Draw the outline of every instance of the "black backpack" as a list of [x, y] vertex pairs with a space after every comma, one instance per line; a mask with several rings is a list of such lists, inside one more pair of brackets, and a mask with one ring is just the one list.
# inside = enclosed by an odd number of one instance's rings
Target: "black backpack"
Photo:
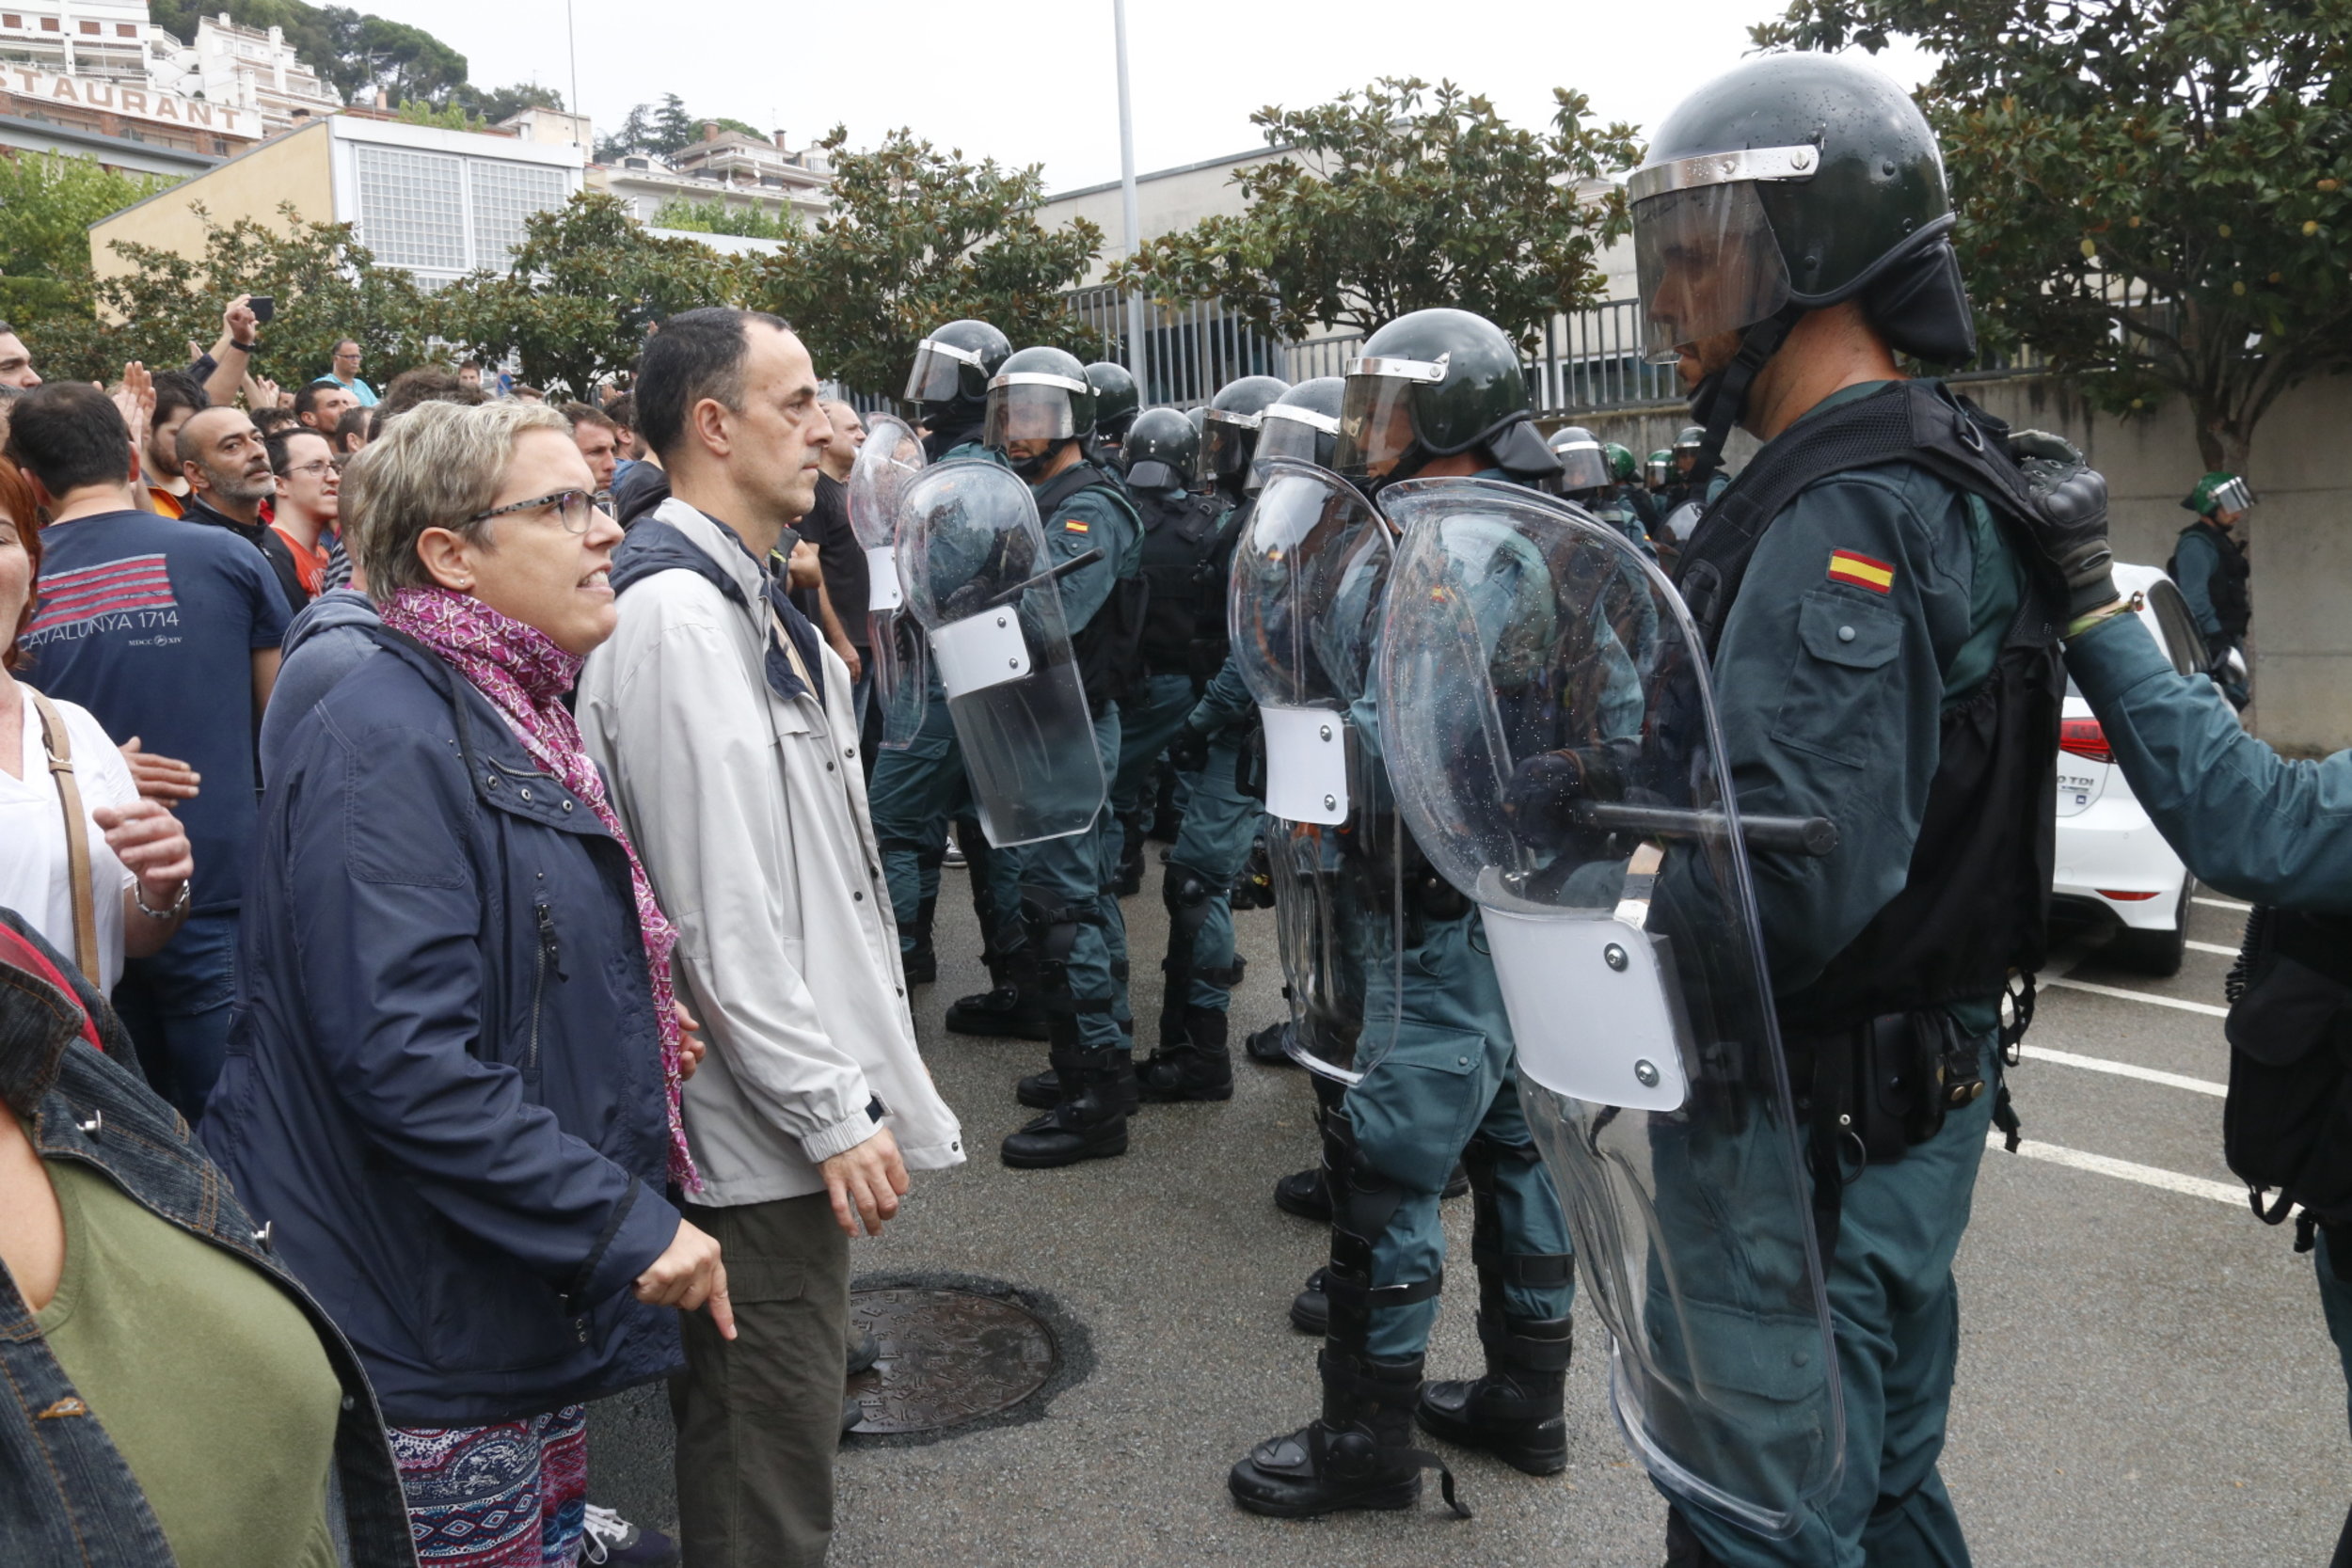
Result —
[[2224, 1153], [2230, 1169], [2248, 1183], [2252, 1211], [2267, 1224], [2280, 1224], [2297, 1210], [2297, 1250], [2309, 1250], [2314, 1227], [2330, 1230], [2332, 1256], [2341, 1271], [2352, 1271], [2352, 1236], [2334, 1245], [2335, 1227], [2352, 1226], [2352, 920], [2265, 908], [2249, 914], [2243, 947], [2227, 981], [2231, 1062], [2224, 1113]]

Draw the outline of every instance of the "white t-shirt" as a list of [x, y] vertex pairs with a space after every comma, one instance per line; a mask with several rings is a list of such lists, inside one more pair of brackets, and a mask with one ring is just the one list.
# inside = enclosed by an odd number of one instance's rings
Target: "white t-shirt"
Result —
[[[40, 717], [30, 697], [23, 697], [22, 780], [0, 770], [0, 905], [17, 911], [69, 960], [75, 957], [70, 863], [62, 810], [48, 761]], [[137, 797], [126, 762], [99, 722], [80, 705], [52, 699], [65, 721], [85, 816], [101, 807], [131, 805]], [[110, 991], [119, 977], [123, 961], [123, 893], [135, 879], [104, 842], [103, 831], [88, 820], [87, 830], [95, 888], [94, 912], [102, 974], [91, 977], [101, 991]]]

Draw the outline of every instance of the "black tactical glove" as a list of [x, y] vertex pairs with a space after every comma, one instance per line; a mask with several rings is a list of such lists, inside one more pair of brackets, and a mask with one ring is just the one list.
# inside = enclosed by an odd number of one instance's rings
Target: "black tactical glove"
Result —
[[2088, 467], [2077, 451], [2063, 438], [2042, 431], [2020, 431], [2011, 436], [2009, 449], [2027, 480], [2037, 504], [2036, 542], [2044, 559], [2062, 578], [2069, 591], [2068, 620], [2075, 620], [2114, 601], [2119, 595], [2112, 576], [2113, 556], [2108, 539], [2107, 490], [2103, 475]]
[[1167, 754], [1170, 767], [1180, 773], [1199, 772], [1206, 766], [1209, 741], [1206, 736], [1187, 723], [1180, 728], [1168, 745]]
[[1573, 804], [1580, 800], [1615, 800], [1623, 793], [1623, 778], [1614, 756], [1603, 749], [1577, 749], [1544, 752], [1518, 762], [1505, 786], [1502, 801], [1518, 833], [1526, 842], [1542, 847], [1559, 847], [1580, 830]]

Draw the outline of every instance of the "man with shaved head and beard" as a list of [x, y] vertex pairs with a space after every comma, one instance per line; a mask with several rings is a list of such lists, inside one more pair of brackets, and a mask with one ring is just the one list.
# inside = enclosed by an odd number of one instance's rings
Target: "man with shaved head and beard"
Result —
[[184, 521], [225, 529], [248, 542], [267, 559], [279, 582], [289, 615], [300, 612], [312, 596], [304, 585], [301, 573], [286, 542], [262, 520], [262, 505], [275, 496], [276, 484], [263, 438], [245, 411], [233, 408], [207, 408], [189, 417], [180, 429], [176, 451], [189, 487], [183, 513]]

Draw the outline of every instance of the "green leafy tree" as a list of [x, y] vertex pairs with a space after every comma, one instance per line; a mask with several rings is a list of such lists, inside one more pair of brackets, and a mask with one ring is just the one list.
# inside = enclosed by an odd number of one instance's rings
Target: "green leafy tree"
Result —
[[665, 155], [675, 153], [700, 137], [700, 120], [687, 112], [678, 94], [665, 92], [652, 117], [653, 138], [650, 145], [653, 151]]
[[96, 297], [87, 230], [91, 223], [172, 185], [173, 180], [123, 174], [103, 167], [95, 158], [24, 153], [13, 159], [0, 158], [0, 316], [30, 333], [52, 317], [78, 323], [90, 317]]
[[553, 89], [534, 84], [517, 84], [510, 87], [485, 90], [469, 87], [462, 95], [469, 107], [485, 121], [496, 125], [529, 108], [538, 107], [561, 111], [564, 106], [564, 95]]
[[720, 197], [699, 201], [674, 197], [658, 209], [651, 227], [725, 235], [774, 239], [788, 239], [801, 232], [801, 225], [788, 214], [772, 214], [758, 208], [730, 206]]
[[1579, 186], [1637, 162], [1641, 144], [1629, 125], [1593, 126], [1584, 95], [1558, 88], [1550, 129], [1541, 133], [1508, 124], [1487, 100], [1445, 82], [1433, 88], [1418, 78], [1386, 78], [1306, 110], [1265, 107], [1251, 117], [1276, 154], [1233, 175], [1248, 202], [1243, 214], [1208, 217], [1192, 229], [1147, 242], [1112, 272], [1112, 282], [1176, 301], [1220, 297], [1263, 330], [1294, 341], [1326, 325], [1367, 332], [1414, 309], [1451, 305], [1486, 316], [1530, 345], [1552, 313], [1598, 304], [1603, 285], [1597, 252], [1628, 224], [1621, 192], [1581, 196]]
[[2188, 401], [2204, 466], [2243, 471], [2255, 427], [2283, 391], [2312, 375], [2352, 368], [2352, 213], [2344, 187], [2352, 175], [2352, 3], [2326, 0], [2285, 6], [2153, 5], [2142, 0], [2082, 0], [2048, 7], [2024, 0], [1797, 0], [1782, 20], [1753, 29], [1759, 46], [1879, 50], [1896, 34], [1915, 39], [1942, 60], [1920, 97], [1942, 140], [1960, 220], [1956, 241], [1988, 348], [2031, 345], [2108, 410], [2143, 413], [2169, 394]]
[[279, 26], [299, 58], [350, 102], [368, 102], [380, 87], [395, 107], [418, 98], [437, 104], [467, 89], [468, 58], [424, 29], [338, 6], [312, 6], [302, 0], [151, 0], [150, 19], [181, 39], [192, 41], [201, 17], [226, 13], [235, 24], [262, 28]]
[[401, 122], [463, 131], [480, 131], [488, 123], [484, 118], [454, 99], [437, 105], [425, 99], [410, 99], [400, 105], [397, 117]]
[[737, 277], [731, 261], [692, 241], [651, 235], [609, 194], [583, 191], [559, 209], [532, 215], [509, 274], [477, 272], [451, 285], [436, 297], [436, 318], [441, 338], [492, 361], [517, 355], [524, 382], [578, 398], [633, 367], [648, 331], [668, 316], [692, 308], [735, 303]]
[[378, 265], [346, 225], [300, 222], [290, 203], [280, 208], [282, 229], [246, 218], [224, 226], [207, 220], [201, 254], [187, 255], [119, 240], [111, 247], [128, 267], [96, 281], [97, 314], [49, 320], [37, 345], [44, 373], [109, 380], [128, 359], [142, 359], [152, 369], [185, 365], [190, 341], [208, 346], [218, 336], [223, 306], [238, 293], [271, 294], [278, 304], [256, 372], [290, 388], [327, 372], [334, 342], [348, 336], [361, 343], [367, 375], [378, 383], [428, 357], [430, 300], [404, 269]]
[[1034, 219], [1043, 191], [1038, 166], [1009, 171], [989, 160], [977, 165], [899, 130], [870, 152], [846, 151], [846, 132], [838, 126], [818, 145], [834, 166], [830, 214], [791, 236], [789, 250], [753, 261], [746, 281], [747, 301], [792, 321], [822, 372], [854, 388], [894, 391], [902, 384], [916, 344], [931, 326], [961, 316], [988, 319], [1020, 346], [1050, 344], [1096, 358], [1105, 348], [1066, 308], [1061, 295], [1081, 281], [1102, 246], [1101, 230], [1084, 218], [1049, 232]]

